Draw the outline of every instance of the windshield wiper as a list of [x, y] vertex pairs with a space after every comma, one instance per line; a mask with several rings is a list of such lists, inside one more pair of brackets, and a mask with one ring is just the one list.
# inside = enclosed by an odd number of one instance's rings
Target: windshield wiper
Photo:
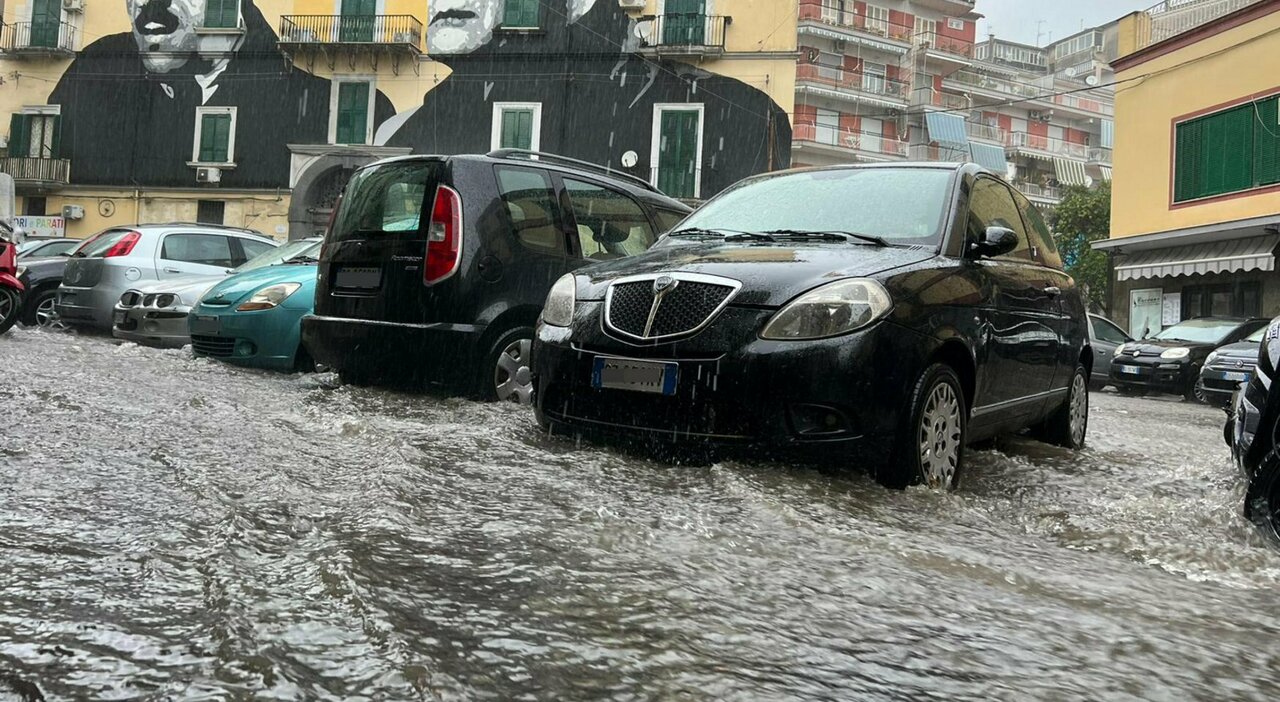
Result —
[[887, 247], [892, 245], [882, 237], [839, 230], [805, 230], [781, 229], [763, 232], [765, 235], [780, 236], [796, 239], [802, 239], [828, 241], [848, 241], [853, 240], [873, 244], [880, 247]]
[[298, 255], [283, 262], [289, 264], [305, 264], [318, 263], [320, 259], [307, 255]]
[[691, 227], [670, 232], [665, 236], [674, 237], [683, 237], [706, 236], [726, 237], [730, 235], [747, 234], [738, 230], [715, 228], [709, 228]]

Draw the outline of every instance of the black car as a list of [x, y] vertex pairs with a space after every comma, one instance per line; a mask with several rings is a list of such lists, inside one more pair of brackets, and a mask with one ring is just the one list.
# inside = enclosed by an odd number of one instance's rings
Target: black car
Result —
[[1200, 373], [1197, 397], [1208, 404], [1226, 408], [1230, 404], [1232, 396], [1240, 386], [1250, 380], [1258, 360], [1260, 346], [1268, 327], [1261, 327], [1242, 341], [1220, 347], [1208, 355]]
[[57, 319], [55, 308], [56, 297], [69, 257], [58, 256], [21, 259], [19, 266], [19, 279], [23, 284], [25, 289], [22, 299], [22, 309], [19, 319], [24, 326], [36, 326], [45, 327], [53, 325]]
[[1119, 391], [1130, 394], [1141, 394], [1151, 391], [1181, 395], [1188, 400], [1196, 399], [1197, 389], [1201, 369], [1210, 353], [1221, 346], [1238, 342], [1266, 325], [1267, 320], [1220, 317], [1204, 317], [1183, 321], [1160, 332], [1149, 338], [1121, 345], [1116, 350], [1111, 369], [1111, 382]]
[[80, 239], [57, 237], [43, 237], [30, 239], [18, 246], [18, 257], [24, 259], [69, 255], [84, 242]]
[[437, 382], [490, 399], [530, 400], [531, 388], [528, 359], [536, 321], [550, 286], [563, 274], [593, 261], [607, 261], [642, 253], [690, 210], [640, 179], [555, 155], [499, 150], [484, 156], [413, 156], [387, 160], [360, 169], [348, 184], [320, 255], [314, 314], [302, 319], [303, 343], [316, 361], [337, 370], [345, 382]]
[[1037, 209], [998, 177], [973, 164], [898, 164], [798, 170], [749, 179], [709, 201], [649, 252], [562, 277], [549, 294], [534, 347], [536, 409], [541, 425], [561, 433], [602, 433], [653, 442], [731, 444], [817, 451], [820, 455], [865, 460], [884, 484], [952, 488], [961, 474], [966, 443], [1031, 427], [1050, 442], [1077, 449], [1085, 443], [1091, 353], [1085, 308], [1073, 280], [1064, 272], [1049, 231]]
[[1280, 450], [1277, 446], [1277, 439], [1280, 434], [1280, 383], [1275, 383], [1280, 362], [1280, 318], [1275, 318], [1266, 329], [1260, 342], [1255, 371], [1243, 391], [1236, 394], [1225, 432], [1231, 442], [1233, 455], [1248, 484], [1244, 504], [1244, 515], [1256, 525], [1274, 546], [1280, 547]]

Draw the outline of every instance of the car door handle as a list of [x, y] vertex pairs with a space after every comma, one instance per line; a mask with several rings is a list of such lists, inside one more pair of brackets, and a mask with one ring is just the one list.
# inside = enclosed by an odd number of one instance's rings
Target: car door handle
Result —
[[182, 272], [178, 269], [169, 267], [165, 267], [163, 270], [168, 273], [179, 274]]
[[1060, 288], [1056, 286], [1048, 286], [1043, 289], [1043, 292], [1052, 297], [1059, 296], [1062, 292]]

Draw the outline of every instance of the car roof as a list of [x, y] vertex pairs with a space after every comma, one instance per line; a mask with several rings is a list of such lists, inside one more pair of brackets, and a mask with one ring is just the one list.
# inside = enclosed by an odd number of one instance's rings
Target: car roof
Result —
[[180, 221], [175, 222], [119, 225], [107, 227], [104, 231], [127, 230], [149, 231], [148, 230], [179, 228], [210, 230], [255, 237], [268, 241], [275, 242], [275, 239], [255, 230], [232, 226]]

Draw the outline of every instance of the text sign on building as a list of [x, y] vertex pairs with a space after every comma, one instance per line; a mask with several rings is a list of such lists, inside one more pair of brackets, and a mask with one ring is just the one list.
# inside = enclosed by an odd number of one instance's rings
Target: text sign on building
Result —
[[1130, 295], [1130, 307], [1129, 334], [1136, 339], [1144, 339], [1164, 329], [1161, 323], [1163, 308], [1163, 290], [1159, 288], [1149, 289], [1131, 290]]
[[13, 218], [14, 224], [22, 229], [27, 236], [40, 236], [61, 237], [65, 236], [65, 219], [61, 217], [41, 216], [19, 216]]

